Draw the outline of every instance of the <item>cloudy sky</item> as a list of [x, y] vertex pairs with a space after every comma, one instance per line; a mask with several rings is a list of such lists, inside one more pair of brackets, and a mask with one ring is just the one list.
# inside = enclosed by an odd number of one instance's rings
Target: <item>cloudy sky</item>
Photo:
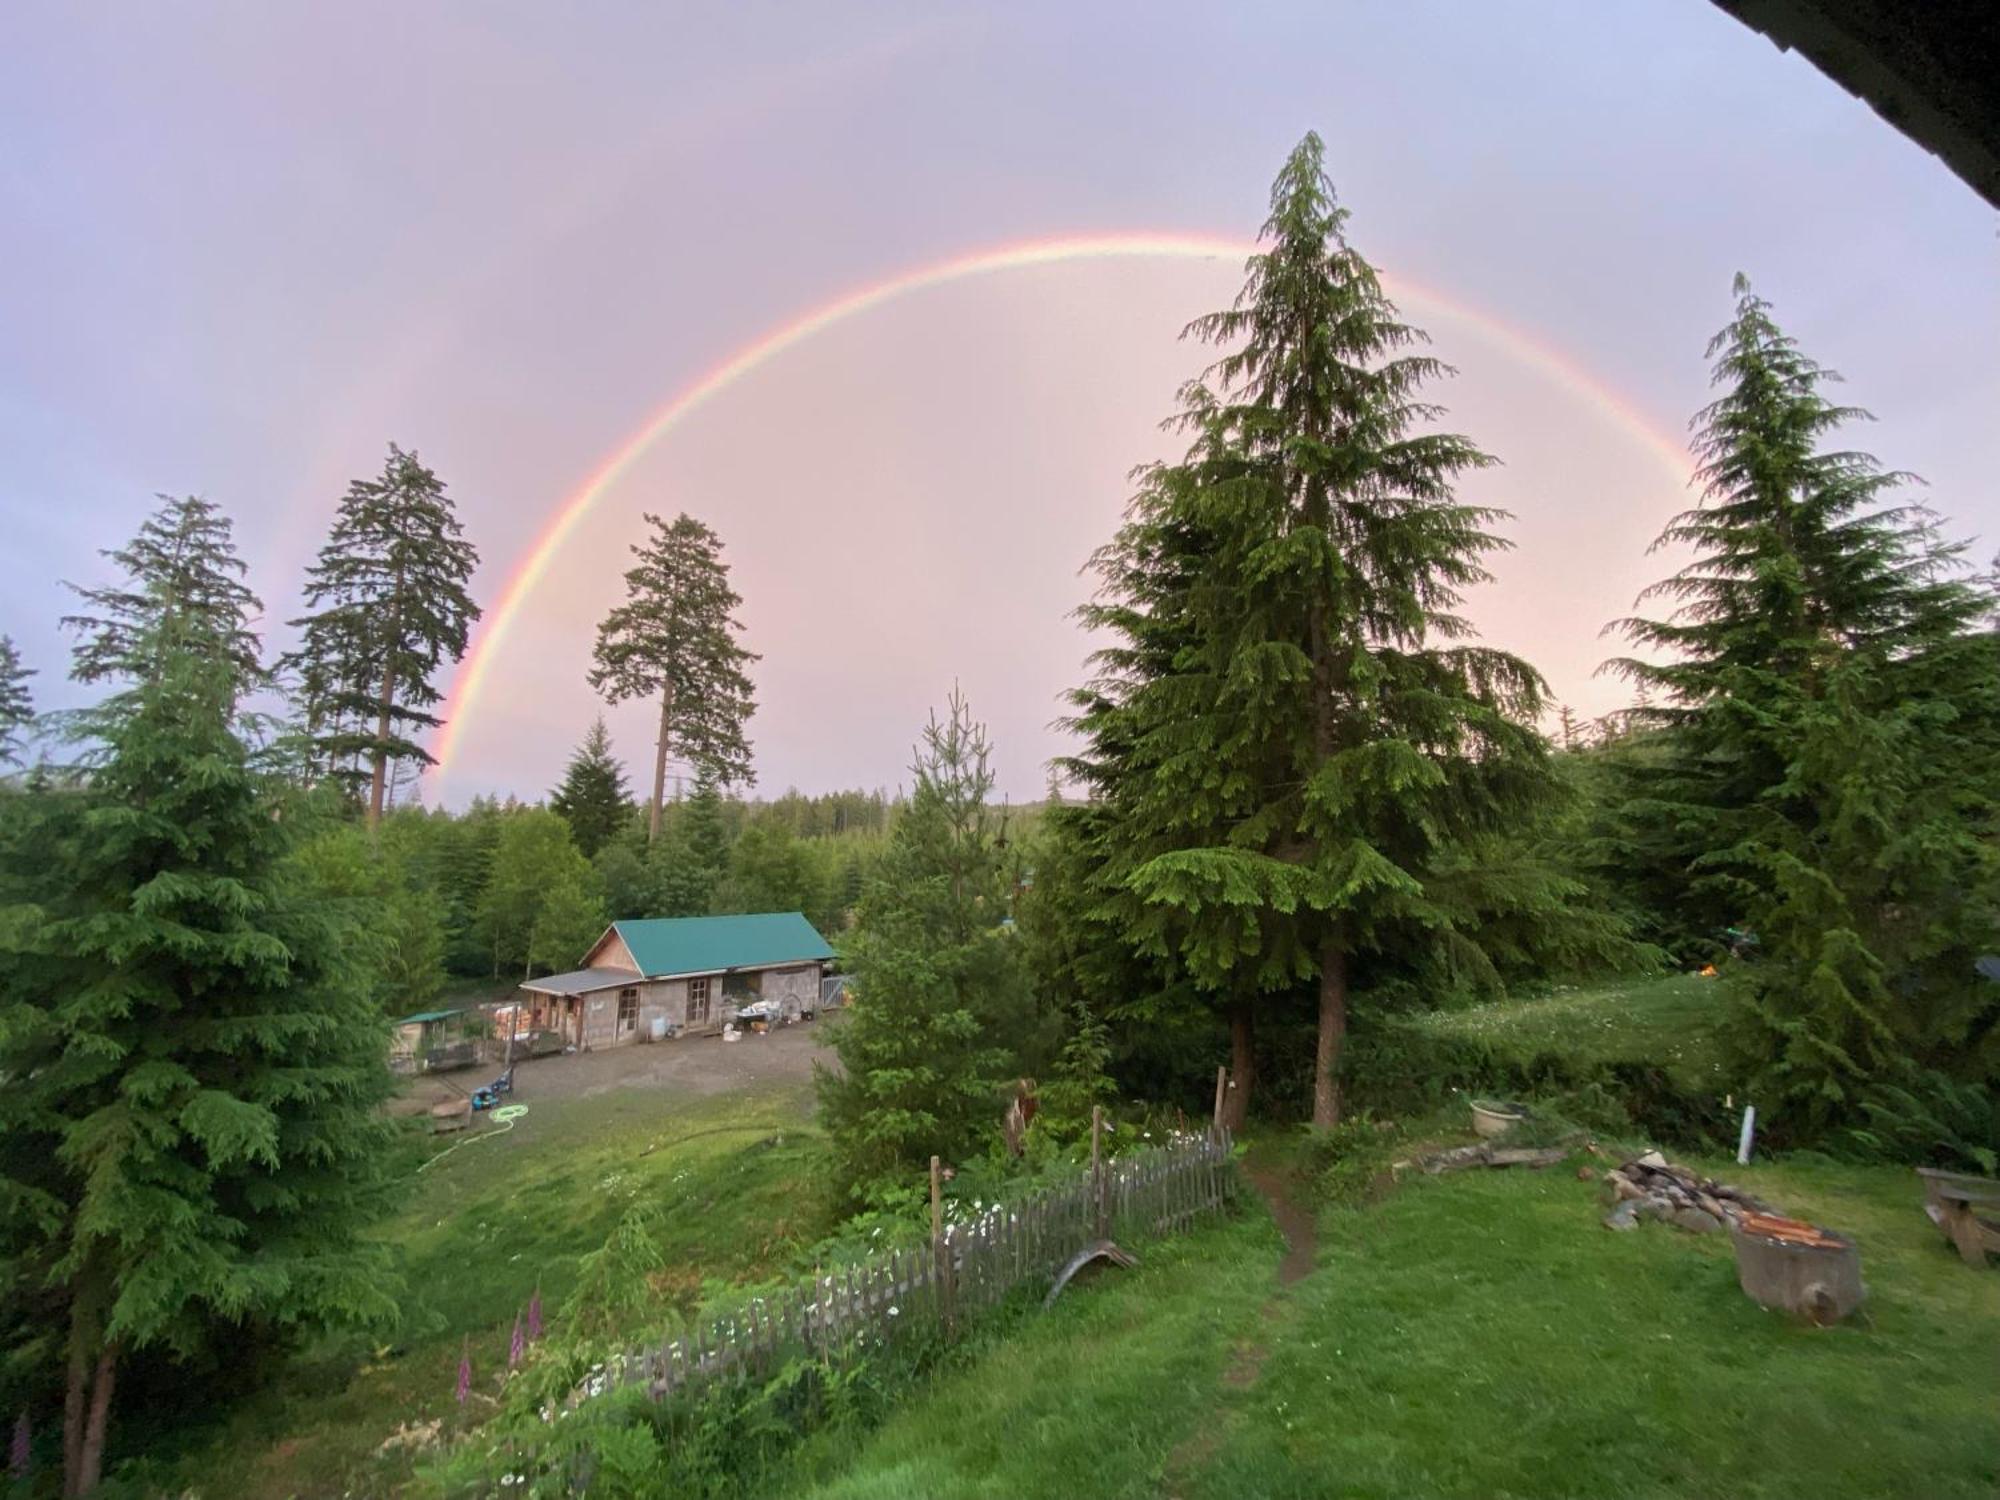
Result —
[[[490, 645], [477, 692], [457, 692], [450, 759], [425, 794], [454, 804], [479, 791], [545, 792], [596, 707], [583, 672], [644, 511], [690, 511], [721, 533], [741, 592], [761, 704], [752, 728], [762, 789], [897, 785], [922, 716], [958, 682], [993, 729], [1004, 789], [1034, 797], [1087, 644], [1066, 616], [1088, 590], [1078, 567], [1118, 521], [1132, 465], [1168, 451], [1156, 425], [1200, 357], [1176, 331], [1235, 292], [1239, 262], [1185, 251], [1004, 261], [980, 275], [924, 280], [926, 269], [1012, 244], [1146, 235], [1164, 244], [1247, 239], [1288, 147], [1316, 128], [1362, 247], [1461, 374], [1442, 393], [1455, 424], [1505, 461], [1466, 492], [1514, 512], [1513, 542], [1473, 610], [1489, 638], [1530, 655], [1580, 711], [1617, 707], [1598, 630], [1665, 566], [1645, 545], [1684, 498], [1683, 424], [1705, 397], [1704, 340], [1728, 316], [1732, 273], [1748, 271], [1787, 325], [1878, 417], [1865, 446], [1924, 477], [1953, 530], [2000, 548], [2000, 220], [1951, 174], [1820, 75], [1700, 0], [1635, 3], [878, 4], [26, 3], [0, 9], [0, 626], [21, 645], [45, 705], [66, 704], [63, 579], [92, 584], [159, 492], [201, 492], [232, 513], [279, 648], [300, 580], [347, 479], [377, 470], [389, 440], [414, 448], [445, 478], [478, 547]], [[867, 287], [889, 293], [783, 345], [640, 446], [634, 437], [717, 367]], [[650, 714], [629, 705], [609, 714], [621, 753], [647, 764]], [[538, 548], [566, 504], [587, 495], [557, 545]], [[539, 556], [500, 635], [498, 603]]]

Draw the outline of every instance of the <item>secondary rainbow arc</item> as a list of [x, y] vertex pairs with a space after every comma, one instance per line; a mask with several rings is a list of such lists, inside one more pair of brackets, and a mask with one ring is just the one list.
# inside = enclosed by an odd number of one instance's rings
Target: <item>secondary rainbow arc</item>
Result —
[[[715, 398], [791, 348], [835, 326], [899, 298], [941, 285], [991, 274], [1080, 261], [1117, 259], [1206, 260], [1249, 257], [1257, 248], [1250, 242], [1211, 234], [1128, 232], [1041, 238], [986, 247], [904, 270], [841, 294], [775, 326], [679, 388], [562, 500], [540, 533], [515, 564], [459, 668], [440, 715], [444, 722], [435, 742], [433, 776], [443, 776], [453, 763], [467, 723], [480, 705], [494, 663], [524, 603], [579, 522], [653, 446]], [[1507, 348], [1512, 355], [1588, 401], [1657, 455], [1680, 486], [1691, 468], [1682, 445], [1656, 429], [1646, 415], [1562, 351], [1508, 323], [1400, 275], [1383, 274], [1384, 286], [1399, 302], [1467, 322]]]

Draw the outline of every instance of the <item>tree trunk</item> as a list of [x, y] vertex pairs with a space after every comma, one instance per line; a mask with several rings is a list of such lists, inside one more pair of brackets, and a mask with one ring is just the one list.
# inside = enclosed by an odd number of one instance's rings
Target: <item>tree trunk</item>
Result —
[[666, 772], [669, 750], [673, 693], [671, 684], [666, 684], [663, 690], [656, 754], [655, 771], [648, 835], [649, 845], [657, 841], [661, 833]]
[[394, 685], [394, 674], [392, 665], [385, 668], [378, 704], [377, 742], [372, 755], [371, 786], [365, 824], [372, 835], [379, 823], [382, 815], [386, 788], [387, 756], [385, 743], [389, 735]]
[[1254, 1027], [1254, 1010], [1250, 1001], [1244, 1000], [1232, 1005], [1229, 1015], [1231, 1037], [1230, 1086], [1223, 1103], [1222, 1123], [1231, 1133], [1241, 1132], [1247, 1119], [1248, 1107], [1255, 1080]]
[[1312, 1125], [1316, 1128], [1329, 1128], [1340, 1123], [1341, 1103], [1338, 1069], [1347, 1025], [1347, 953], [1337, 939], [1329, 939], [1321, 948], [1318, 1031], [1315, 1063]]
[[79, 1331], [73, 1327], [65, 1391], [63, 1426], [63, 1494], [67, 1500], [77, 1494], [76, 1484], [81, 1471], [81, 1459], [87, 1407], [90, 1360]]
[[92, 1387], [87, 1425], [83, 1437], [75, 1492], [78, 1497], [90, 1495], [97, 1487], [101, 1478], [110, 1407], [115, 1384], [118, 1348], [115, 1342], [103, 1348], [97, 1361]]

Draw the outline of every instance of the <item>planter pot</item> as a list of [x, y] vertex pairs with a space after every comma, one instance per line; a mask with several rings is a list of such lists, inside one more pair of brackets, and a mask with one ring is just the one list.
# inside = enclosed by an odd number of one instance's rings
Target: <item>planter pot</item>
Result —
[[1824, 1327], [1848, 1317], [1866, 1299], [1858, 1246], [1844, 1236], [1800, 1222], [1750, 1214], [1732, 1225], [1740, 1287], [1761, 1306], [1795, 1315]]
[[1491, 1100], [1475, 1100], [1470, 1102], [1474, 1130], [1481, 1138], [1495, 1138], [1505, 1133], [1524, 1118], [1526, 1111], [1522, 1106]]

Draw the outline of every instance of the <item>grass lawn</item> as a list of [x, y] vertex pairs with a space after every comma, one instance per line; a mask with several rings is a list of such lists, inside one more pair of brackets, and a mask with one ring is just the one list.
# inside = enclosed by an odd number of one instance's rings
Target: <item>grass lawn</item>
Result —
[[1526, 1066], [1538, 1057], [1559, 1057], [1578, 1070], [1595, 1063], [1646, 1062], [1661, 1068], [1690, 1090], [1719, 1085], [1722, 1073], [1715, 1031], [1722, 998], [1720, 982], [1688, 973], [1556, 989], [1539, 996], [1499, 1001], [1464, 1009], [1424, 1013], [1399, 1022], [1419, 1034], [1476, 1046], [1510, 1062]]
[[2000, 1490], [2000, 1274], [1965, 1268], [1921, 1214], [1915, 1181], [1906, 1170], [1797, 1165], [1738, 1168], [1698, 1164], [1860, 1239], [1871, 1303], [1850, 1326], [1812, 1331], [1755, 1307], [1737, 1290], [1730, 1242], [1651, 1225], [1623, 1235], [1600, 1228], [1599, 1190], [1564, 1166], [1541, 1173], [1473, 1172], [1406, 1182], [1373, 1207], [1323, 1212], [1317, 1270], [1284, 1290], [1274, 1283], [1279, 1239], [1261, 1211], [1149, 1252], [1142, 1268], [1069, 1297], [843, 1451], [815, 1450], [792, 1493], [818, 1500], [1091, 1497], [1580, 1497], [1991, 1497]]
[[469, 1340], [476, 1390], [491, 1390], [504, 1364], [513, 1321], [539, 1284], [549, 1319], [555, 1319], [583, 1254], [598, 1249], [627, 1208], [642, 1200], [660, 1209], [660, 1240], [670, 1262], [712, 1282], [762, 1278], [784, 1267], [797, 1246], [822, 1234], [826, 1210], [814, 1180], [818, 1153], [807, 1088], [693, 1099], [665, 1090], [636, 1088], [537, 1103], [510, 1129], [457, 1147], [415, 1177], [407, 1207], [384, 1231], [403, 1256], [408, 1284], [403, 1326], [392, 1349], [361, 1365], [331, 1355], [316, 1373], [310, 1362], [282, 1385], [245, 1404], [218, 1428], [186, 1434], [184, 1452], [154, 1453], [143, 1482], [174, 1493], [247, 1499], [390, 1494], [407, 1466], [400, 1452], [378, 1458], [377, 1449], [400, 1424], [457, 1419], [453, 1393], [460, 1352]]

